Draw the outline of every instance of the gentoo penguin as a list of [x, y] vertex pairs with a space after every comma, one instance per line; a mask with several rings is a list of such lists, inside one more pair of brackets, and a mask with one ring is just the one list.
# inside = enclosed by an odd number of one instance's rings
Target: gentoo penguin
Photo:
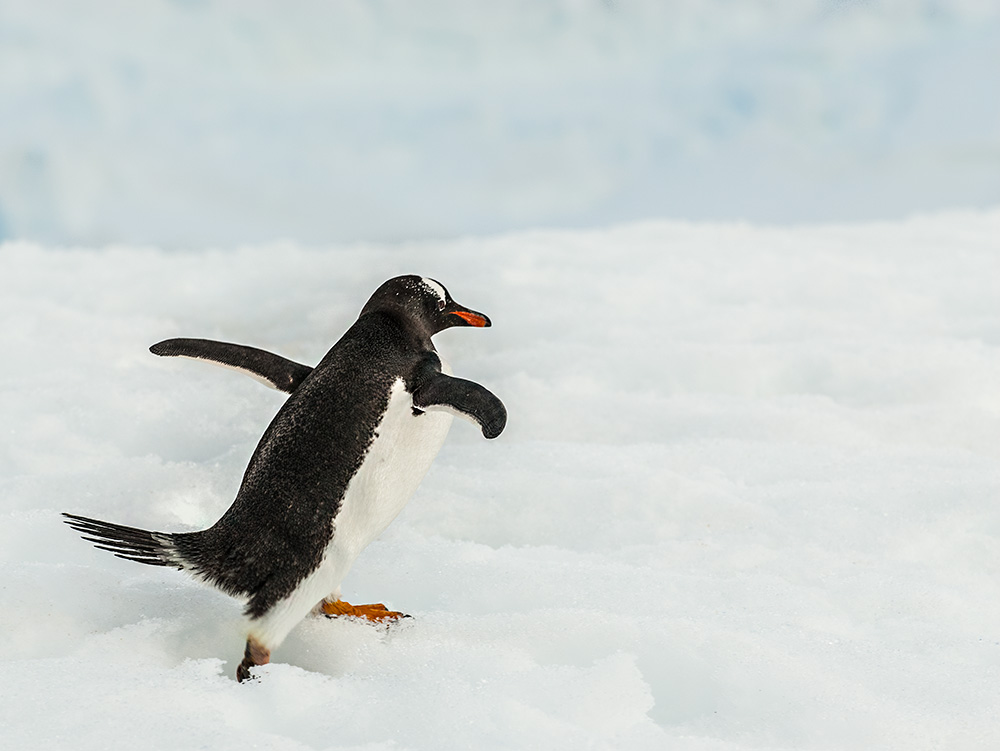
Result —
[[399, 276], [380, 285], [361, 311], [360, 316], [314, 369], [256, 348], [198, 339], [171, 339], [150, 347], [155, 354], [194, 357], [245, 370], [290, 395], [264, 433], [250, 461], [233, 504], [209, 529], [191, 533], [153, 532], [69, 514], [66, 521], [86, 539], [126, 560], [181, 569], [229, 594], [247, 598], [248, 637], [236, 678], [246, 680], [253, 666], [265, 664], [292, 628], [310, 612], [387, 619], [403, 615], [379, 605], [353, 606], [340, 600], [340, 584], [358, 555], [397, 516], [419, 484], [442, 445], [454, 413], [478, 423], [486, 439], [496, 438], [506, 426], [506, 411], [502, 402], [482, 385], [448, 375], [430, 337], [452, 326], [489, 327], [488, 317], [457, 304], [440, 282], [418, 276]]

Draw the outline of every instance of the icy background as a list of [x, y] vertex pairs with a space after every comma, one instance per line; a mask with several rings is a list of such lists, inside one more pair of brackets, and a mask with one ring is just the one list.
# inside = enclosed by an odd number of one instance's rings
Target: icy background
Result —
[[298, 0], [282, 4], [249, 0], [0, 0], [0, 237], [95, 245], [111, 241], [192, 247], [290, 239], [305, 242], [438, 238], [540, 227], [581, 228], [660, 218], [772, 222], [901, 218], [917, 211], [995, 206], [1000, 200], [1000, 6], [992, 0], [527, 0], [507, 2]]
[[[1000, 747], [1000, 544], [1000, 211], [879, 224], [788, 229], [650, 222], [606, 231], [520, 233], [488, 239], [304, 249], [291, 245], [199, 254], [136, 249], [55, 251], [22, 242], [0, 248], [0, 412], [5, 417], [0, 439], [0, 725], [11, 748], [536, 749], [995, 749]], [[312, 619], [293, 631], [258, 684], [236, 684], [232, 677], [244, 643], [237, 602], [170, 571], [120, 561], [80, 540], [56, 515], [67, 510], [156, 529], [188, 530], [213, 522], [230, 503], [256, 441], [284, 397], [239, 374], [196, 362], [156, 359], [145, 347], [166, 336], [199, 335], [249, 343], [315, 364], [383, 278], [412, 269], [442, 279], [458, 300], [492, 315], [494, 328], [443, 331], [436, 341], [459, 375], [485, 383], [507, 402], [509, 429], [493, 443], [459, 420], [422, 487], [397, 521], [360, 558], [343, 589], [352, 602], [382, 601], [415, 617], [388, 631], [360, 623]]]

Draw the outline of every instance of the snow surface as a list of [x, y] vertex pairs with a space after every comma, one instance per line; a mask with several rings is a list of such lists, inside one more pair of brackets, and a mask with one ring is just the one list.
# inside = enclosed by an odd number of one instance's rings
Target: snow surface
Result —
[[[61, 249], [16, 242], [0, 246], [0, 401], [5, 423], [0, 435], [0, 725], [5, 749], [408, 749], [994, 749], [1000, 747], [1000, 544], [1000, 211], [938, 215], [896, 223], [799, 228], [653, 223], [586, 232], [535, 232], [448, 242], [308, 248], [290, 245], [173, 254], [149, 248]], [[243, 376], [196, 362], [157, 359], [145, 349], [165, 336], [210, 336], [259, 346], [314, 363], [347, 327], [376, 285], [396, 273], [420, 273], [443, 281], [457, 300], [491, 315], [492, 330], [451, 329], [436, 338], [458, 374], [489, 385], [510, 409], [509, 429], [493, 443], [459, 421], [426, 480], [399, 519], [361, 557], [344, 585], [348, 600], [384, 602], [415, 617], [388, 630], [356, 622], [309, 619], [291, 634], [257, 684], [232, 679], [242, 648], [238, 603], [173, 571], [126, 563], [81, 541], [57, 516], [64, 510], [161, 530], [195, 529], [212, 522], [230, 503], [255, 442], [284, 397]]]
[[654, 218], [779, 222], [902, 218], [914, 212], [1000, 204], [1000, 2], [989, 0], [528, 0], [493, 2], [458, 0], [300, 0], [290, 3], [233, 0], [0, 0], [0, 238], [74, 244], [120, 242], [197, 247], [290, 239], [312, 243], [445, 237], [536, 227], [581, 228]]

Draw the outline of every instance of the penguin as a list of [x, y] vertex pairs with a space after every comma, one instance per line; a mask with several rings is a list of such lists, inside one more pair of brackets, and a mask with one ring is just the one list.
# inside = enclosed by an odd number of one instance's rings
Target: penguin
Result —
[[340, 584], [362, 550], [382, 533], [410, 499], [440, 449], [455, 414], [476, 423], [487, 440], [501, 435], [508, 417], [503, 403], [482, 385], [452, 376], [432, 343], [432, 335], [453, 326], [490, 327], [488, 316], [457, 304], [440, 281], [414, 275], [390, 278], [373, 293], [355, 322], [314, 368], [253, 347], [201, 339], [171, 339], [151, 346], [153, 354], [201, 359], [241, 370], [290, 395], [266, 429], [251, 458], [234, 502], [215, 524], [203, 531], [179, 533], [149, 531], [67, 513], [64, 521], [95, 546], [126, 560], [180, 569], [226, 593], [246, 600], [247, 634], [243, 657], [235, 674], [241, 682], [251, 677], [253, 667], [265, 664], [293, 627], [309, 614], [358, 616], [379, 622], [405, 617], [381, 604], [354, 606], [340, 599]]

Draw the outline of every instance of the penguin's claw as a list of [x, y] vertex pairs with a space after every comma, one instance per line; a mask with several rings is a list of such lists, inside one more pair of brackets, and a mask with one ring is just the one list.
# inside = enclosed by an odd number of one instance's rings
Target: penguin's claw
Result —
[[411, 617], [403, 613], [389, 610], [382, 603], [361, 605], [356, 606], [341, 600], [330, 601], [326, 600], [321, 605], [321, 612], [329, 617], [359, 617], [375, 622], [385, 622]]

